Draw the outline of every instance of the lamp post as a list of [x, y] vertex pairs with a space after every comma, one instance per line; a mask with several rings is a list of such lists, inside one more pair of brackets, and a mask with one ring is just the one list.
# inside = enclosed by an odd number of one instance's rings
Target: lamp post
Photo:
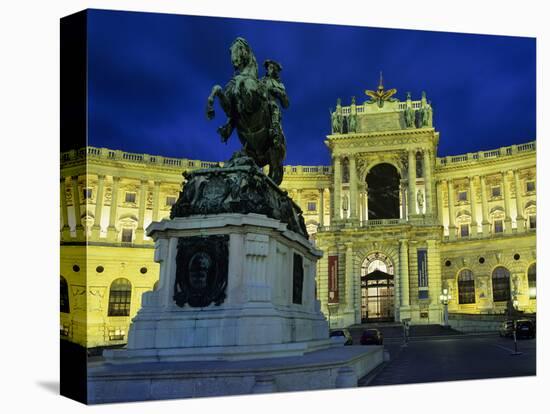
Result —
[[440, 301], [443, 305], [443, 321], [444, 319], [443, 325], [444, 327], [448, 327], [448, 303], [451, 298], [451, 296], [449, 292], [448, 293], [448, 289], [444, 288], [441, 295], [440, 296]]
[[517, 313], [518, 309], [519, 301], [517, 297], [517, 291], [515, 291], [514, 290], [512, 299], [513, 311], [513, 328], [514, 348], [514, 352], [510, 355], [521, 355], [522, 353], [518, 351], [517, 336]]

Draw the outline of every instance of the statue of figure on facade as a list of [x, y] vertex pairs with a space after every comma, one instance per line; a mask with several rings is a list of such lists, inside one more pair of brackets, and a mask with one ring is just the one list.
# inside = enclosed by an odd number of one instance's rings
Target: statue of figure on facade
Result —
[[414, 127], [415, 113], [411, 106], [407, 105], [404, 112], [405, 123], [407, 128], [411, 128]]
[[288, 107], [289, 103], [284, 86], [279, 77], [282, 66], [276, 62], [267, 59], [264, 65], [267, 72], [263, 80], [258, 80], [258, 67], [256, 59], [247, 41], [243, 38], [237, 37], [230, 47], [231, 59], [235, 71], [234, 75], [224, 88], [218, 85], [213, 87], [207, 101], [207, 117], [212, 120], [215, 115], [213, 104], [217, 96], [223, 110], [227, 116], [227, 122], [217, 129], [223, 142], [227, 141], [235, 128], [242, 146], [242, 154], [253, 159], [258, 167], [269, 165], [269, 177], [277, 184], [282, 183], [283, 173], [283, 161], [286, 155], [286, 145], [281, 125], [281, 118], [279, 104], [284, 108]]
[[342, 133], [342, 115], [338, 113], [336, 109], [333, 113], [331, 108], [330, 112], [331, 116], [332, 133]]
[[422, 191], [423, 190], [418, 190], [417, 193], [417, 202], [420, 210], [422, 210], [424, 205], [424, 195]]
[[430, 117], [429, 112], [429, 108], [427, 107], [423, 107], [421, 110], [421, 124], [423, 127], [428, 126], [429, 126], [429, 119]]
[[354, 133], [357, 132], [357, 115], [354, 113], [350, 113], [348, 120], [348, 132]]
[[349, 120], [348, 116], [342, 116], [342, 128], [341, 132], [344, 134], [348, 133], [349, 131], [348, 120]]
[[351, 105], [356, 105], [356, 100], [355, 96], [352, 96], [351, 101]]
[[349, 201], [347, 195], [343, 194], [345, 195], [342, 198], [342, 210], [346, 213], [349, 207]]

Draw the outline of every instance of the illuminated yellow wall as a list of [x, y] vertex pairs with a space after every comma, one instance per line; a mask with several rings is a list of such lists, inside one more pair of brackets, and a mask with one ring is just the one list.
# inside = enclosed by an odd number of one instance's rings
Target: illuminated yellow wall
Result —
[[[338, 255], [340, 264], [339, 275], [340, 303], [331, 306], [331, 322], [338, 327], [360, 322], [360, 286], [361, 268], [367, 256], [375, 252], [383, 253], [394, 266], [397, 297], [396, 319], [410, 318], [415, 323], [439, 323], [440, 307], [437, 298], [443, 287], [451, 290], [453, 298], [448, 306], [451, 312], [478, 313], [497, 313], [503, 311], [503, 303], [493, 303], [491, 295], [491, 273], [496, 266], [505, 266], [511, 273], [511, 288], [516, 292], [520, 310], [536, 311], [536, 300], [529, 297], [527, 270], [536, 261], [534, 220], [536, 216], [536, 150], [534, 142], [497, 149], [441, 158], [436, 157], [439, 134], [430, 124], [414, 129], [376, 131], [371, 122], [369, 131], [346, 134], [330, 134], [325, 142], [331, 152], [331, 166], [286, 166], [282, 186], [301, 207], [312, 239], [326, 254], [318, 266], [317, 291], [323, 311], [328, 314], [328, 281], [327, 256]], [[125, 344], [129, 323], [139, 308], [142, 293], [153, 288], [158, 278], [158, 265], [153, 262], [153, 243], [143, 233], [149, 223], [169, 216], [170, 204], [178, 197], [183, 171], [209, 167], [216, 163], [125, 152], [112, 149], [88, 147], [61, 154], [61, 274], [69, 285], [70, 313], [61, 313], [61, 330], [68, 339], [90, 347]], [[396, 220], [369, 220], [365, 179], [370, 167], [383, 162], [393, 164], [401, 175], [400, 218]], [[108, 316], [109, 292], [112, 281], [125, 277], [131, 284], [131, 308], [129, 316]], [[430, 302], [418, 300], [416, 250], [428, 249], [430, 282]], [[460, 305], [457, 299], [457, 276], [466, 267], [474, 273], [477, 300], [474, 304]], [[413, 192], [407, 183], [412, 182], [408, 169], [412, 154], [419, 154], [428, 168], [423, 177], [415, 178]], [[385, 110], [391, 117], [404, 111], [404, 103], [397, 102]], [[362, 116], [381, 117], [379, 113], [367, 105]], [[418, 189], [425, 193], [423, 207], [415, 201]], [[344, 182], [342, 175], [343, 162], [350, 170], [350, 179]], [[502, 232], [495, 232], [495, 221], [502, 220]], [[404, 290], [407, 285], [408, 303], [404, 305]], [[411, 215], [411, 199], [416, 211]], [[351, 111], [350, 107], [341, 107], [341, 111]], [[419, 108], [422, 102], [411, 102]]]

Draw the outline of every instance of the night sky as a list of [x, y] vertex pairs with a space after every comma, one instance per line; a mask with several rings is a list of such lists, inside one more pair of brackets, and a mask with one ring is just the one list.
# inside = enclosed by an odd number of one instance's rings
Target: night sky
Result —
[[536, 139], [536, 110], [535, 39], [504, 36], [476, 35], [253, 20], [228, 19], [161, 14], [91, 10], [89, 14], [89, 145], [133, 152], [212, 161], [225, 161], [240, 147], [235, 131], [227, 145], [221, 144], [215, 128], [225, 123], [225, 116], [217, 103], [215, 120], [209, 122], [205, 115], [206, 99], [215, 84], [225, 85], [233, 74], [228, 47], [236, 36], [243, 36], [250, 43], [260, 67], [259, 76], [264, 75], [263, 60], [270, 58], [283, 64], [281, 76], [290, 99], [290, 107], [283, 112], [283, 125], [287, 141], [287, 157], [284, 164], [329, 165], [329, 152], [323, 142], [330, 129], [329, 108], [335, 108], [336, 98], [341, 97], [343, 105], [349, 105], [353, 95], [359, 104], [368, 99], [363, 90], [377, 88], [379, 72], [383, 71], [385, 88], [397, 88], [397, 99], [404, 100], [407, 91], [411, 91], [413, 100], [419, 100], [423, 89], [434, 108], [434, 125], [441, 134], [438, 156], [490, 149]]

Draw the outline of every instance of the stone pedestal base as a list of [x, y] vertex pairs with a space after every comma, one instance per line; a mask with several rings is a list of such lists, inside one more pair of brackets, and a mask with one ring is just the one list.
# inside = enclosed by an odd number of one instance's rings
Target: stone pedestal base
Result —
[[[160, 280], [158, 290], [144, 293], [142, 300], [142, 307], [130, 326], [127, 349], [105, 351], [104, 355], [108, 362], [118, 364], [131, 362], [233, 360], [299, 355], [330, 346], [327, 321], [320, 311], [320, 304], [315, 298], [315, 282], [316, 262], [323, 254], [301, 235], [287, 229], [287, 224], [256, 214], [227, 214], [178, 218], [152, 223], [147, 232], [155, 241], [155, 261], [160, 262]], [[226, 260], [227, 282], [205, 287], [204, 292], [221, 289], [216, 296], [202, 304], [194, 304], [192, 295], [182, 307], [175, 303], [174, 296], [181, 281], [176, 277], [188, 270], [178, 259], [184, 244], [190, 250], [197, 243], [207, 246], [211, 237], [227, 239], [226, 254], [211, 255], [211, 259], [205, 259], [202, 250], [198, 250], [197, 257], [217, 265]], [[189, 262], [190, 269], [197, 263], [192, 258]], [[189, 289], [193, 286], [185, 285], [183, 289]]]
[[88, 370], [88, 404], [104, 403], [231, 395], [353, 387], [357, 386], [357, 381], [383, 362], [383, 346], [338, 346], [309, 353], [300, 357], [288, 357], [235, 361], [165, 362], [138, 363], [121, 365], [106, 365], [90, 366]]

